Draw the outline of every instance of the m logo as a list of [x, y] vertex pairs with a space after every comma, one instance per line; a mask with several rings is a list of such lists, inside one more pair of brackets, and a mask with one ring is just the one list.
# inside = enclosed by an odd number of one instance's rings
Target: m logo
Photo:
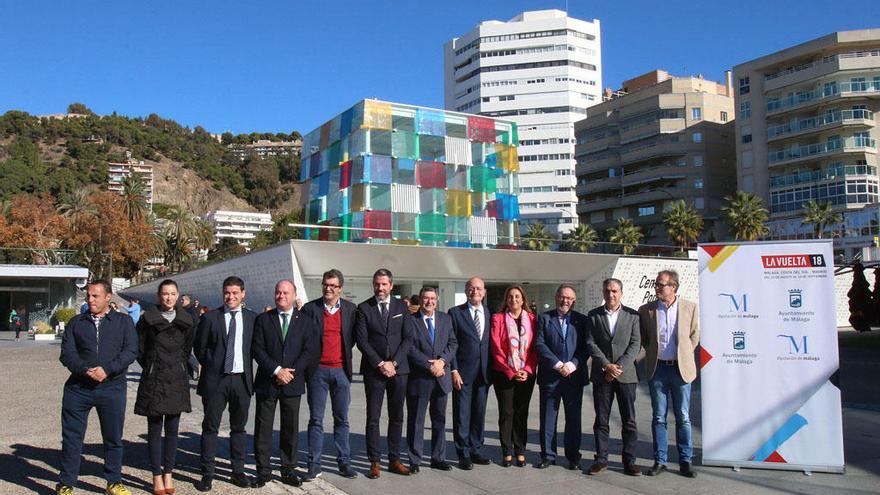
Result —
[[785, 335], [781, 334], [776, 337], [787, 340], [789, 347], [789, 354], [809, 354], [808, 349], [808, 336], [797, 337], [792, 335]]
[[745, 337], [745, 331], [736, 331], [732, 333], [733, 337], [733, 349], [739, 351], [744, 350], [746, 346]]
[[789, 292], [789, 304], [791, 308], [801, 308], [802, 304], [802, 289], [790, 289]]
[[737, 298], [735, 294], [720, 293], [718, 297], [724, 297], [729, 299], [729, 308], [728, 312], [748, 312], [748, 305], [747, 294], [742, 294], [741, 298]]

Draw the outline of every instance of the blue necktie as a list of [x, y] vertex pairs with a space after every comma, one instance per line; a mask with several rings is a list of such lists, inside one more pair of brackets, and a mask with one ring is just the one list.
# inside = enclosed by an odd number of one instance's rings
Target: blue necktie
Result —
[[229, 311], [230, 319], [226, 339], [226, 353], [224, 363], [224, 373], [228, 374], [233, 372], [234, 367], [235, 347], [235, 343], [237, 323], [236, 320], [237, 311]]
[[568, 358], [567, 339], [567, 328], [568, 324], [567, 322], [567, 318], [564, 317], [560, 319], [560, 324], [562, 332], [563, 340], [563, 352], [566, 358]]
[[435, 341], [435, 328], [433, 323], [433, 319], [430, 317], [426, 318], [427, 322], [428, 331], [431, 343], [433, 345]]

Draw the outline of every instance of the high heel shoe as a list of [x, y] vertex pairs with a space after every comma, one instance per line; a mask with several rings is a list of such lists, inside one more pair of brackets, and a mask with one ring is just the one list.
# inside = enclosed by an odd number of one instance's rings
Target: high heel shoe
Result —
[[166, 488], [164, 492], [165, 495], [174, 495], [175, 491], [176, 491], [175, 488]]
[[525, 457], [520, 458], [518, 457], [516, 461], [517, 468], [518, 467], [525, 467], [526, 463]]
[[507, 468], [511, 466], [512, 462], [512, 458], [503, 458], [501, 464], [502, 467]]

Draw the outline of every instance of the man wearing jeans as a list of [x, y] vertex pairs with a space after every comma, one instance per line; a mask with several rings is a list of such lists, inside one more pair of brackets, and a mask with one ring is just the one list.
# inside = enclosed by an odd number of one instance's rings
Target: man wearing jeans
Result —
[[340, 298], [344, 279], [343, 275], [338, 269], [331, 269], [324, 273], [322, 279], [322, 297], [309, 302], [301, 310], [315, 321], [316, 335], [311, 339], [318, 349], [313, 354], [320, 357], [307, 373], [307, 397], [310, 414], [308, 426], [309, 449], [308, 458], [308, 470], [304, 481], [312, 481], [321, 474], [321, 460], [324, 434], [323, 420], [328, 394], [330, 397], [334, 424], [333, 428], [339, 474], [347, 478], [356, 478], [357, 474], [350, 466], [350, 455], [348, 410], [350, 403], [350, 392], [352, 377], [352, 349], [354, 345], [354, 327], [356, 319], [356, 305]]
[[667, 415], [670, 395], [676, 422], [676, 440], [679, 456], [680, 474], [693, 479], [697, 475], [692, 466], [693, 451], [689, 411], [691, 382], [697, 377], [694, 352], [699, 343], [698, 314], [697, 304], [677, 296], [679, 284], [678, 274], [670, 269], [659, 272], [655, 281], [656, 300], [639, 308], [642, 344], [646, 351], [646, 375], [649, 381], [653, 415], [652, 422], [654, 464], [646, 475], [657, 476], [667, 469]]

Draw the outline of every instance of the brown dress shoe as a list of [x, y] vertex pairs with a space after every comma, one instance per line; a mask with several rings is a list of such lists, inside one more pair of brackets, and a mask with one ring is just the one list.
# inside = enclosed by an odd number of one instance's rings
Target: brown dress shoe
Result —
[[624, 463], [624, 474], [631, 476], [641, 476], [642, 474], [641, 469], [634, 463]]
[[406, 476], [410, 475], [410, 469], [405, 466], [398, 458], [389, 462], [389, 471], [393, 473]]
[[594, 462], [589, 469], [588, 472], [589, 475], [596, 475], [606, 470], [608, 466], [607, 463]]
[[370, 468], [366, 476], [370, 479], [378, 479], [380, 476], [380, 470], [381, 470], [379, 462], [370, 462]]

